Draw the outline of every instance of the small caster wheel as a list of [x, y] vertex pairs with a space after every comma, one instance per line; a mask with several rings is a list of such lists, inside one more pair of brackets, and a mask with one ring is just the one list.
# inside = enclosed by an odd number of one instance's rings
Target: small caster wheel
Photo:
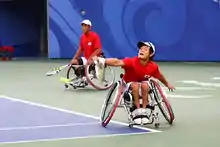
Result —
[[66, 84], [65, 83], [65, 88], [68, 89], [70, 87]]
[[155, 123], [155, 128], [159, 128], [160, 123], [159, 125], [159, 123]]
[[77, 88], [77, 86], [71, 83], [70, 85], [75, 89]]
[[133, 124], [129, 124], [129, 127], [132, 128], [133, 128]]

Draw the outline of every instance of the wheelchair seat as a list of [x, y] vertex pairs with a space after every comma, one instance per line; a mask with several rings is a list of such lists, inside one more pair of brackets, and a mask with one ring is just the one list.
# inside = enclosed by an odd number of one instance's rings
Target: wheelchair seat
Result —
[[[78, 77], [84, 77], [85, 75], [85, 67], [83, 66], [79, 66], [81, 67], [74, 68], [75, 75]], [[93, 72], [94, 75], [95, 73], [95, 64], [91, 64], [93, 65], [89, 66], [89, 73]]]
[[[136, 105], [135, 107], [133, 100], [133, 97], [130, 91], [125, 91], [123, 95], [124, 102], [126, 103], [130, 110], [130, 112], [132, 112], [136, 109]], [[146, 108], [153, 110], [155, 109], [155, 107], [149, 104], [148, 104]], [[149, 95], [153, 93], [153, 92], [150, 88], [149, 94], [148, 92]], [[140, 101], [142, 98], [140, 95], [139, 97]], [[140, 107], [142, 107], [142, 105], [140, 102]]]

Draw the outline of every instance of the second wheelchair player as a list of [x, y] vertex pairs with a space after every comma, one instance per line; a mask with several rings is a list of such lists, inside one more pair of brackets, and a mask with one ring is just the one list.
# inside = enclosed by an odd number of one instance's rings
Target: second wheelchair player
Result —
[[[137, 124], [147, 124], [149, 121], [147, 114], [148, 96], [149, 89], [150, 89], [148, 84], [146, 80], [146, 76], [150, 76], [155, 78], [162, 82], [169, 90], [173, 90], [175, 89], [166, 79], [159, 69], [159, 67], [153, 60], [153, 58], [155, 54], [155, 46], [150, 42], [146, 42], [140, 41], [136, 44], [139, 50], [138, 55], [134, 57], [127, 57], [121, 60], [116, 58], [106, 58], [106, 59], [99, 57], [94, 57], [93, 59], [98, 65], [99, 63], [99, 67], [104, 67], [104, 65], [110, 66], [121, 67], [125, 70], [124, 71], [123, 79], [127, 84], [127, 88], [131, 89], [134, 102], [136, 108], [132, 113], [134, 121]], [[142, 106], [140, 103], [140, 95], [142, 99]]]
[[[69, 80], [64, 79], [63, 81], [68, 84], [64, 84], [66, 88], [70, 87], [67, 85], [71, 84], [70, 85], [74, 87], [74, 89], [79, 88], [77, 87], [83, 88], [89, 85], [89, 84], [95, 88], [96, 89], [101, 90], [105, 90], [111, 87], [111, 86], [114, 82], [114, 76], [113, 69], [109, 67], [106, 67], [106, 73], [111, 75], [112, 78], [109, 79], [109, 76], [101, 82], [97, 83], [99, 76], [98, 67], [93, 64], [90, 63], [90, 60], [94, 55], [99, 56], [104, 58], [105, 57], [103, 52], [102, 51], [102, 46], [101, 41], [99, 35], [95, 32], [91, 30], [92, 26], [92, 24], [90, 20], [83, 20], [81, 23], [83, 33], [80, 39], [79, 47], [76, 53], [70, 62], [71, 67], [68, 69], [67, 74], [67, 79]], [[79, 67], [78, 67], [74, 65], [79, 65]], [[80, 56], [83, 55], [82, 57]]]

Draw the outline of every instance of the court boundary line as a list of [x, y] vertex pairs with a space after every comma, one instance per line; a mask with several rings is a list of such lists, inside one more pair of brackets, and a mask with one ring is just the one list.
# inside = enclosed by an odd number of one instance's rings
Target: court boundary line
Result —
[[62, 138], [58, 138], [44, 139], [28, 140], [21, 141], [7, 142], [0, 142], [0, 145], [9, 144], [13, 144], [28, 143], [46, 142], [53, 141], [57, 141], [70, 140], [85, 139], [98, 139], [111, 137], [124, 136], [131, 136], [136, 135], [151, 134], [156, 132], [137, 132], [135, 133], [127, 133], [121, 134], [123, 133], [113, 134], [97, 135], [91, 135], [80, 137], [74, 137]]
[[[176, 90], [181, 91], [195, 91], [199, 90], [212, 91], [216, 91], [217, 89], [212, 87], [208, 87], [196, 86], [178, 86], [180, 87], [176, 87], [175, 86]], [[167, 87], [162, 86], [162, 89], [168, 92], [170, 91], [166, 88]]]
[[181, 83], [191, 85], [195, 85], [203, 87], [210, 87], [208, 88], [212, 87], [219, 88], [220, 87], [220, 83], [205, 82], [204, 80], [204, 82], [195, 80], [179, 80], [181, 81], [176, 81], [177, 83]]
[[[39, 107], [47, 108], [48, 109], [62, 112], [70, 114], [74, 114], [80, 116], [86, 117], [88, 118], [92, 118], [96, 120], [100, 120], [100, 117], [95, 116], [91, 115], [78, 112], [70, 110], [59, 108], [55, 107], [42, 104], [28, 101], [27, 100], [17, 99], [19, 98], [9, 97], [4, 95], [0, 95], [0, 98], [8, 99], [12, 101], [15, 101], [31, 105]], [[133, 126], [136, 128], [148, 131], [155, 132], [162, 132], [158, 130], [157, 130], [144, 127], [138, 126]], [[113, 120], [111, 120], [112, 123], [119, 124], [124, 126], [128, 126], [128, 124], [126, 123], [121, 122]]]
[[212, 80], [220, 80], [220, 77], [212, 77]]
[[89, 123], [74, 123], [64, 124], [48, 125], [44, 125], [28, 126], [14, 127], [10, 127], [0, 128], [0, 131], [6, 131], [21, 130], [27, 130], [36, 129], [51, 128], [67, 127], [80, 126], [88, 125], [92, 125], [99, 124], [99, 122], [91, 122]]
[[[119, 136], [136, 135], [142, 134], [157, 133], [161, 133], [162, 131], [157, 130], [144, 127], [138, 126], [132, 126], [135, 128], [147, 131], [150, 131], [148, 132], [139, 132], [133, 133], [121, 134], [123, 133], [117, 134], [113, 134], [99, 135], [95, 135], [80, 137], [61, 138], [47, 139], [40, 139], [24, 141], [6, 142], [0, 142], [0, 144], [4, 144], [19, 143], [37, 142], [46, 141], [64, 140], [70, 139], [69, 140], [75, 139], [79, 139], [96, 138], [110, 137]], [[0, 95], [0, 99], [1, 98], [9, 100], [16, 102], [18, 102], [34, 106], [39, 107], [40, 107], [56, 111], [59, 111], [65, 113], [72, 114], [85, 117], [90, 118], [97, 120], [100, 120], [100, 117], [95, 116], [78, 112], [70, 110], [60, 108], [43, 104], [29, 101], [20, 99], [19, 98], [11, 97], [4, 95]], [[113, 120], [111, 120], [111, 124], [112, 123], [120, 125], [129, 127], [127, 123], [125, 123]]]
[[181, 99], [209, 99], [213, 97], [213, 95], [185, 95], [171, 94], [166, 95], [169, 97], [167, 98]]

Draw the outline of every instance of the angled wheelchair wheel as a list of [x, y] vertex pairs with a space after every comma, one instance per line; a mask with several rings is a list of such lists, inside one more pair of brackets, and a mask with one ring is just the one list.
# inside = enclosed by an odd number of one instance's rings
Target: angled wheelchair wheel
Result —
[[66, 74], [67, 79], [70, 79], [76, 76], [75, 74], [75, 70], [73, 66], [70, 66], [67, 71], [67, 76]]
[[112, 118], [119, 104], [122, 97], [121, 98], [122, 91], [122, 87], [120, 83], [121, 82], [118, 82], [114, 83], [112, 87], [111, 87], [109, 91], [102, 107], [101, 114], [101, 122], [103, 127], [106, 127]]
[[85, 69], [85, 66], [83, 65], [73, 65], [69, 67], [67, 71], [67, 75], [66, 75], [68, 79], [76, 78], [77, 77], [81, 77], [85, 76], [85, 71], [84, 73]]
[[105, 69], [104, 76], [104, 80], [102, 81], [99, 80], [96, 75], [95, 64], [90, 64], [86, 65], [85, 69], [85, 73], [88, 83], [96, 89], [99, 90], [106, 90], [110, 88], [114, 83], [115, 79], [114, 71], [113, 70], [110, 66], [106, 66]]
[[[66, 78], [69, 79], [70, 79], [71, 83], [74, 84], [78, 82], [80, 82], [80, 77], [83, 76], [84, 72], [84, 66], [75, 66], [73, 65], [69, 67], [67, 71]], [[69, 85], [67, 84], [65, 84], [65, 86], [67, 89]]]
[[164, 117], [167, 121], [169, 124], [173, 124], [173, 121], [175, 117], [171, 106], [168, 100], [164, 94], [163, 91], [160, 86], [155, 80], [151, 80], [151, 83], [150, 81], [153, 90], [155, 101], [156, 101], [159, 108]]

